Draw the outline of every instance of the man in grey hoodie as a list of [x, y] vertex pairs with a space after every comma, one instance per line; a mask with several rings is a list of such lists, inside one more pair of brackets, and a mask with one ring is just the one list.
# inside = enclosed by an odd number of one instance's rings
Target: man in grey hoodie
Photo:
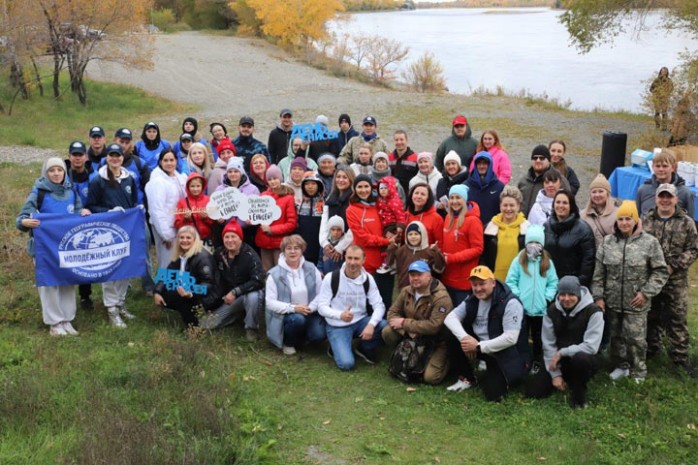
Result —
[[587, 288], [580, 285], [578, 278], [574, 276], [565, 276], [558, 282], [558, 291], [555, 301], [547, 308], [547, 314], [543, 317], [542, 340], [546, 370], [541, 370], [532, 381], [527, 390], [527, 397], [543, 398], [550, 396], [554, 388], [562, 392], [569, 389], [571, 393], [570, 404], [572, 408], [584, 408], [586, 404], [587, 383], [600, 367], [597, 356], [602, 337], [604, 324], [602, 311], [594, 302], [591, 294]]

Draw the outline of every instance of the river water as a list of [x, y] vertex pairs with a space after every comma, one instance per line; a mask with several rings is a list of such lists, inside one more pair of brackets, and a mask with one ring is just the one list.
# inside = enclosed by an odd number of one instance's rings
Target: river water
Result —
[[[379, 36], [395, 39], [410, 47], [410, 54], [398, 71], [427, 51], [434, 53], [443, 68], [450, 92], [466, 94], [480, 88], [495, 90], [499, 85], [513, 94], [524, 89], [535, 95], [545, 95], [572, 103], [571, 108], [588, 110], [599, 109], [641, 112], [642, 93], [647, 88], [647, 80], [654, 77], [662, 65], [671, 69], [681, 61], [677, 54], [685, 49], [698, 49], [698, 41], [684, 34], [668, 34], [660, 28], [644, 31], [637, 40], [628, 34], [617, 37], [612, 45], [604, 45], [582, 55], [571, 44], [566, 29], [558, 20], [562, 12], [545, 8], [512, 8], [508, 9], [435, 9], [356, 14], [348, 15], [348, 20], [331, 23], [329, 29], [340, 34]], [[650, 14], [646, 24], [653, 26], [659, 24], [660, 14]]]

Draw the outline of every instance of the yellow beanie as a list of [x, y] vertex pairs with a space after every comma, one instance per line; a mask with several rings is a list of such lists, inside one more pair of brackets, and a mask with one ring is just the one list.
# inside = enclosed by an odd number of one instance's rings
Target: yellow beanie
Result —
[[635, 223], [639, 223], [639, 216], [637, 208], [635, 202], [628, 200], [624, 200], [618, 209], [616, 214], [616, 218], [627, 217], [631, 217]]

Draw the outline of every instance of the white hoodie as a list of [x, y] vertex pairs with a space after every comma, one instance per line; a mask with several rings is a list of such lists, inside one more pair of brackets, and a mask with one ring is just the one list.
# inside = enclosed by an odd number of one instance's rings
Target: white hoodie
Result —
[[[339, 271], [340, 275], [338, 290], [336, 296], [332, 299], [331, 279], [332, 273], [327, 274], [323, 280], [321, 290], [317, 300], [319, 314], [324, 317], [329, 325], [336, 327], [344, 327], [356, 323], [367, 315], [366, 308], [367, 300], [374, 309], [369, 321], [375, 328], [385, 315], [385, 307], [374, 279], [363, 269], [358, 277], [353, 279], [346, 276], [345, 271], [346, 264], [343, 264]], [[341, 320], [341, 314], [350, 305], [353, 317], [349, 323]], [[367, 296], [364, 289], [364, 282], [369, 279], [369, 290]]]
[[291, 302], [283, 302], [278, 300], [278, 290], [277, 285], [274, 279], [268, 278], [266, 281], [265, 304], [267, 309], [276, 313], [283, 314], [294, 313], [293, 306], [304, 304], [309, 306], [313, 312], [317, 311], [317, 302], [322, 283], [322, 277], [320, 272], [315, 267], [315, 280], [316, 282], [315, 297], [312, 301], [308, 302], [308, 290], [306, 286], [303, 265], [305, 260], [302, 256], [298, 269], [292, 269], [287, 265], [283, 252], [279, 258], [277, 266], [286, 274], [286, 278], [291, 286]]

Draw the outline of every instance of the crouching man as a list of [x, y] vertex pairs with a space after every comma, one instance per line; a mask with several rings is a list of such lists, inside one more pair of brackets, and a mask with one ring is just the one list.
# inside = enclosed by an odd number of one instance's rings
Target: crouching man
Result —
[[486, 363], [486, 372], [479, 384], [487, 400], [498, 402], [508, 393], [509, 389], [520, 381], [528, 372], [527, 360], [528, 354], [526, 331], [522, 331], [524, 322], [522, 304], [505, 284], [495, 279], [493, 272], [486, 265], [473, 268], [469, 276], [473, 293], [447, 316], [444, 322], [446, 326], [454, 335], [459, 345], [457, 349], [451, 351], [452, 360], [460, 374], [459, 380], [447, 389], [451, 391], [459, 391], [478, 385], [471, 362], [478, 358]]
[[586, 287], [580, 285], [578, 278], [574, 276], [565, 276], [559, 280], [556, 300], [549, 305], [542, 324], [542, 341], [546, 370], [541, 370], [533, 379], [527, 391], [529, 397], [542, 398], [550, 396], [555, 388], [564, 393], [568, 388], [571, 394], [570, 403], [572, 408], [585, 408], [587, 385], [590, 379], [600, 369], [597, 355], [601, 342], [604, 327], [603, 314], [599, 307], [595, 305], [592, 295]]
[[387, 315], [388, 325], [382, 330], [382, 337], [387, 346], [392, 348], [396, 346], [406, 337], [425, 345], [427, 352], [423, 365], [423, 383], [436, 385], [442, 382], [448, 371], [449, 363], [443, 322], [447, 315], [452, 309], [452, 302], [444, 285], [437, 279], [433, 278], [429, 267], [426, 262], [419, 260], [412, 263], [408, 268], [409, 280], [410, 284], [402, 289], [396, 301], [389, 310]]
[[[327, 325], [327, 336], [330, 346], [330, 353], [339, 369], [345, 371], [353, 369], [355, 365], [354, 353], [370, 364], [376, 363], [376, 350], [381, 341], [381, 332], [387, 323], [383, 318], [385, 314], [385, 307], [373, 277], [364, 270], [365, 252], [361, 246], [352, 243], [345, 251], [345, 263], [340, 269], [327, 274], [323, 280], [320, 292], [317, 298], [319, 314], [325, 318]], [[356, 350], [352, 350], [353, 338], [359, 338], [360, 342]]]

